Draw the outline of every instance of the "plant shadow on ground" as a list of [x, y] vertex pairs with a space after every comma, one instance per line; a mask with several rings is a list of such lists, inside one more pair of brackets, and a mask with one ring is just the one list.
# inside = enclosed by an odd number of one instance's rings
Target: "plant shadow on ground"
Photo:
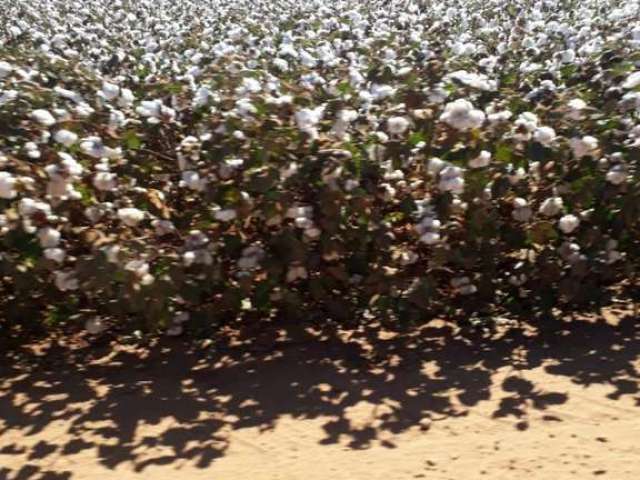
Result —
[[[203, 350], [178, 339], [159, 342], [144, 352], [126, 348], [114, 351], [107, 341], [70, 350], [57, 346], [50, 347], [43, 358], [28, 358], [25, 365], [7, 355], [0, 370], [0, 455], [27, 455], [30, 463], [0, 466], [0, 478], [15, 480], [73, 478], [73, 471], [52, 471], [41, 467], [47, 457], [74, 454], [86, 449], [97, 449], [98, 460], [109, 469], [127, 462], [138, 472], [151, 465], [164, 465], [186, 460], [204, 469], [226, 453], [228, 430], [255, 427], [269, 431], [282, 416], [325, 419], [323, 444], [346, 442], [353, 449], [367, 448], [374, 441], [393, 449], [393, 442], [380, 439], [416, 426], [426, 431], [432, 422], [465, 414], [496, 391], [492, 373], [505, 366], [511, 369], [498, 387], [504, 394], [492, 416], [513, 419], [514, 429], [527, 430], [528, 410], [542, 410], [568, 401], [567, 393], [555, 391], [548, 385], [536, 385], [518, 372], [542, 366], [549, 374], [567, 377], [580, 385], [603, 384], [612, 387], [611, 399], [631, 394], [640, 407], [640, 372], [633, 366], [640, 357], [640, 322], [630, 313], [611, 320], [558, 321], [552, 330], [512, 328], [499, 332], [461, 330], [443, 322], [433, 322], [421, 328], [399, 332], [382, 331], [378, 328], [361, 328], [339, 333], [330, 327], [315, 331], [287, 324], [261, 329], [239, 330]], [[30, 447], [2, 440], [12, 430], [26, 437], [36, 435], [54, 421], [65, 422], [64, 444], [41, 441]], [[386, 406], [374, 424], [364, 427], [351, 424], [345, 410], [363, 401]], [[139, 425], [159, 424], [170, 419], [172, 425], [154, 436], [136, 435]], [[165, 453], [148, 455], [157, 447]]]

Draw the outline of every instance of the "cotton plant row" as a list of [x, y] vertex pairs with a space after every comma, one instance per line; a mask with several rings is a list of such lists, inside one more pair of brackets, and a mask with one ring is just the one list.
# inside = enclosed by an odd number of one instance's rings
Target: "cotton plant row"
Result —
[[405, 2], [321, 1], [53, 1], [39, 0], [4, 4], [0, 33], [0, 266], [3, 308], [17, 320], [35, 309], [50, 319], [83, 318], [93, 334], [114, 325], [146, 325], [176, 335], [198, 320], [215, 324], [251, 314], [262, 316], [324, 314], [336, 318], [383, 316], [409, 321], [444, 312], [485, 312], [511, 305], [569, 305], [594, 301], [605, 285], [618, 280], [635, 281], [640, 243], [640, 28], [636, 1]]

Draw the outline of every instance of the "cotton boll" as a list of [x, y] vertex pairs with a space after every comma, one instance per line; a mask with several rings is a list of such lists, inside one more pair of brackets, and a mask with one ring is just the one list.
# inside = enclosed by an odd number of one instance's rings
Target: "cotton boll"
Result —
[[558, 225], [561, 231], [566, 234], [571, 234], [574, 230], [578, 228], [580, 222], [579, 218], [571, 214], [567, 214], [560, 218]]
[[136, 208], [122, 208], [117, 211], [117, 215], [120, 220], [126, 225], [130, 227], [135, 227], [143, 220], [145, 215], [144, 212]]
[[491, 153], [485, 150], [484, 150], [479, 153], [479, 155], [468, 161], [468, 167], [476, 169], [485, 167], [489, 165], [491, 161]]
[[610, 183], [614, 185], [620, 185], [626, 181], [628, 177], [628, 175], [624, 167], [619, 165], [615, 165], [607, 172], [606, 176], [606, 180]]
[[59, 143], [65, 145], [63, 146], [69, 147], [74, 144], [78, 141], [78, 135], [70, 131], [65, 129], [61, 129], [54, 134], [54, 140]]
[[16, 185], [17, 183], [16, 179], [11, 173], [4, 171], [0, 171], [0, 198], [7, 199], [14, 199], [17, 195]]
[[54, 282], [56, 287], [61, 291], [68, 291], [75, 290], [79, 288], [79, 283], [77, 279], [74, 275], [74, 271], [58, 271], [54, 273]]
[[224, 222], [228, 222], [234, 220], [237, 216], [237, 212], [233, 209], [221, 209], [223, 210], [219, 210], [214, 213], [214, 218], [217, 220]]
[[538, 128], [534, 132], [533, 136], [534, 140], [545, 146], [550, 146], [556, 138], [556, 133], [551, 127], [543, 126]]
[[409, 127], [410, 123], [405, 117], [401, 117], [397, 116], [398, 117], [392, 117], [387, 120], [387, 128], [390, 133], [396, 135], [400, 135], [404, 133]]
[[585, 156], [592, 155], [598, 147], [598, 141], [595, 137], [589, 136], [584, 136], [581, 138], [572, 138], [570, 141], [570, 145], [574, 154], [575, 158], [581, 158]]
[[560, 214], [564, 206], [562, 198], [557, 196], [553, 196], [555, 197], [550, 197], [544, 200], [540, 206], [539, 211], [544, 216], [550, 217]]
[[115, 173], [107, 172], [99, 172], [94, 176], [93, 183], [94, 187], [98, 190], [103, 191], [111, 191], [117, 189], [117, 176]]
[[640, 85], [640, 71], [636, 71], [636, 72], [631, 73], [625, 80], [622, 85], [623, 88], [628, 89], [633, 89]]
[[457, 130], [464, 131], [471, 129], [480, 127], [483, 123], [485, 119], [485, 114], [481, 110], [475, 109], [469, 100], [459, 99], [447, 104], [444, 111], [440, 116], [440, 120], [446, 123]]
[[53, 228], [49, 227], [44, 227], [39, 230], [37, 235], [42, 248], [53, 248], [57, 246], [60, 242], [61, 236], [60, 232]]
[[31, 118], [33, 119], [45, 127], [49, 127], [55, 124], [57, 120], [53, 116], [48, 110], [43, 109], [34, 110], [31, 114]]
[[57, 263], [62, 263], [66, 257], [66, 253], [63, 249], [59, 248], [47, 248], [43, 251], [45, 258], [53, 261]]

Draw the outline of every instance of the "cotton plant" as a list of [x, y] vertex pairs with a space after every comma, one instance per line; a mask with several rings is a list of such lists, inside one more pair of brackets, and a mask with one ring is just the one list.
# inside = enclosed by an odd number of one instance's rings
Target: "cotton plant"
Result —
[[[96, 336], [117, 322], [105, 316], [107, 305], [120, 313], [122, 323], [141, 316], [175, 336], [189, 330], [193, 318], [219, 316], [221, 322], [256, 311], [265, 316], [310, 310], [340, 314], [428, 314], [449, 309], [502, 308], [511, 293], [521, 302], [569, 303], [600, 289], [605, 278], [620, 280], [637, 268], [640, 139], [637, 5], [630, 0], [585, 0], [578, 16], [554, 3], [527, 2], [519, 7], [516, 30], [508, 1], [498, 0], [490, 12], [480, 3], [445, 0], [425, 9], [421, 2], [347, 2], [336, 7], [314, 1], [218, 2], [146, 0], [106, 10], [101, 0], [37, 0], [8, 4], [3, 17], [9, 20], [0, 37], [0, 70], [0, 240], [3, 244], [2, 271], [28, 274], [34, 288], [1, 298], [38, 298], [45, 314], [61, 306], [51, 291], [61, 291], [70, 305], [83, 305], [87, 332]], [[589, 284], [577, 297], [566, 284]], [[185, 34], [197, 10], [198, 28]]]

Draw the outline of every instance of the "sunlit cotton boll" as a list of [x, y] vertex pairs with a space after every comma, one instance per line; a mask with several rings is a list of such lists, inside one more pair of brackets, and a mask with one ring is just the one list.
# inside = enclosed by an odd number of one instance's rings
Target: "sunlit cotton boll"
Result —
[[11, 173], [4, 171], [0, 171], [0, 198], [7, 199], [14, 199], [17, 195], [16, 185], [17, 183], [16, 179]]
[[592, 155], [598, 147], [598, 141], [595, 137], [591, 136], [584, 136], [581, 138], [572, 138], [570, 141], [570, 145], [572, 149], [573, 153], [576, 158], [581, 158], [585, 156]]
[[640, 71], [636, 71], [636, 72], [631, 73], [625, 80], [622, 85], [623, 88], [628, 89], [633, 89], [640, 85]]
[[144, 219], [145, 215], [143, 211], [136, 208], [130, 208], [122, 208], [117, 211], [117, 215], [120, 220], [126, 225], [130, 227], [135, 227]]
[[513, 204], [514, 209], [512, 213], [512, 217], [517, 221], [521, 222], [525, 222], [529, 221], [532, 215], [532, 210], [525, 199], [519, 197], [514, 199]]
[[566, 234], [570, 234], [579, 227], [580, 221], [578, 217], [572, 214], [567, 214], [560, 218], [559, 223], [558, 221], [558, 226], [562, 232]]
[[464, 191], [464, 184], [463, 171], [461, 168], [454, 166], [446, 166], [440, 173], [440, 180], [438, 186], [439, 189], [443, 191], [449, 191], [453, 193], [459, 194]]
[[476, 169], [485, 167], [489, 165], [491, 160], [491, 154], [489, 151], [483, 150], [477, 156], [472, 159], [468, 161], [468, 167]]
[[62, 263], [66, 257], [66, 253], [63, 249], [59, 248], [48, 248], [43, 251], [44, 256], [48, 259], [53, 261], [57, 263]]
[[214, 218], [219, 221], [226, 222], [228, 222], [234, 220], [237, 216], [237, 212], [233, 209], [223, 209], [216, 211], [214, 214]]
[[55, 247], [60, 243], [61, 235], [59, 231], [51, 227], [44, 227], [39, 230], [37, 235], [42, 248], [51, 248]]
[[44, 126], [49, 127], [55, 124], [56, 120], [52, 114], [48, 110], [44, 109], [37, 109], [39, 110], [34, 110], [31, 114], [32, 119]]
[[66, 291], [75, 290], [79, 288], [79, 283], [73, 271], [58, 271], [54, 273], [54, 282], [57, 288], [61, 291]]
[[390, 133], [396, 135], [400, 135], [404, 133], [409, 127], [410, 123], [408, 119], [400, 116], [395, 116], [397, 117], [392, 117], [387, 120], [387, 128]]
[[607, 172], [606, 176], [606, 180], [610, 183], [614, 185], [620, 185], [627, 180], [628, 175], [624, 167], [620, 165], [615, 165]]
[[485, 119], [484, 111], [474, 108], [471, 102], [463, 99], [459, 99], [447, 104], [444, 111], [440, 116], [440, 120], [446, 123], [457, 130], [464, 131], [471, 129], [480, 127], [483, 123]]
[[562, 198], [557, 196], [553, 196], [555, 197], [550, 197], [544, 200], [540, 206], [539, 211], [543, 216], [552, 217], [559, 214], [562, 210], [564, 206]]
[[56, 132], [53, 137], [55, 141], [67, 147], [69, 147], [74, 144], [78, 141], [78, 135], [70, 131], [65, 129], [61, 129]]
[[545, 146], [550, 146], [553, 142], [555, 140], [556, 136], [555, 130], [550, 127], [546, 126], [538, 127], [534, 132], [533, 136], [534, 140]]
[[93, 184], [96, 189], [102, 191], [111, 191], [117, 189], [117, 174], [110, 172], [99, 172], [94, 175]]

